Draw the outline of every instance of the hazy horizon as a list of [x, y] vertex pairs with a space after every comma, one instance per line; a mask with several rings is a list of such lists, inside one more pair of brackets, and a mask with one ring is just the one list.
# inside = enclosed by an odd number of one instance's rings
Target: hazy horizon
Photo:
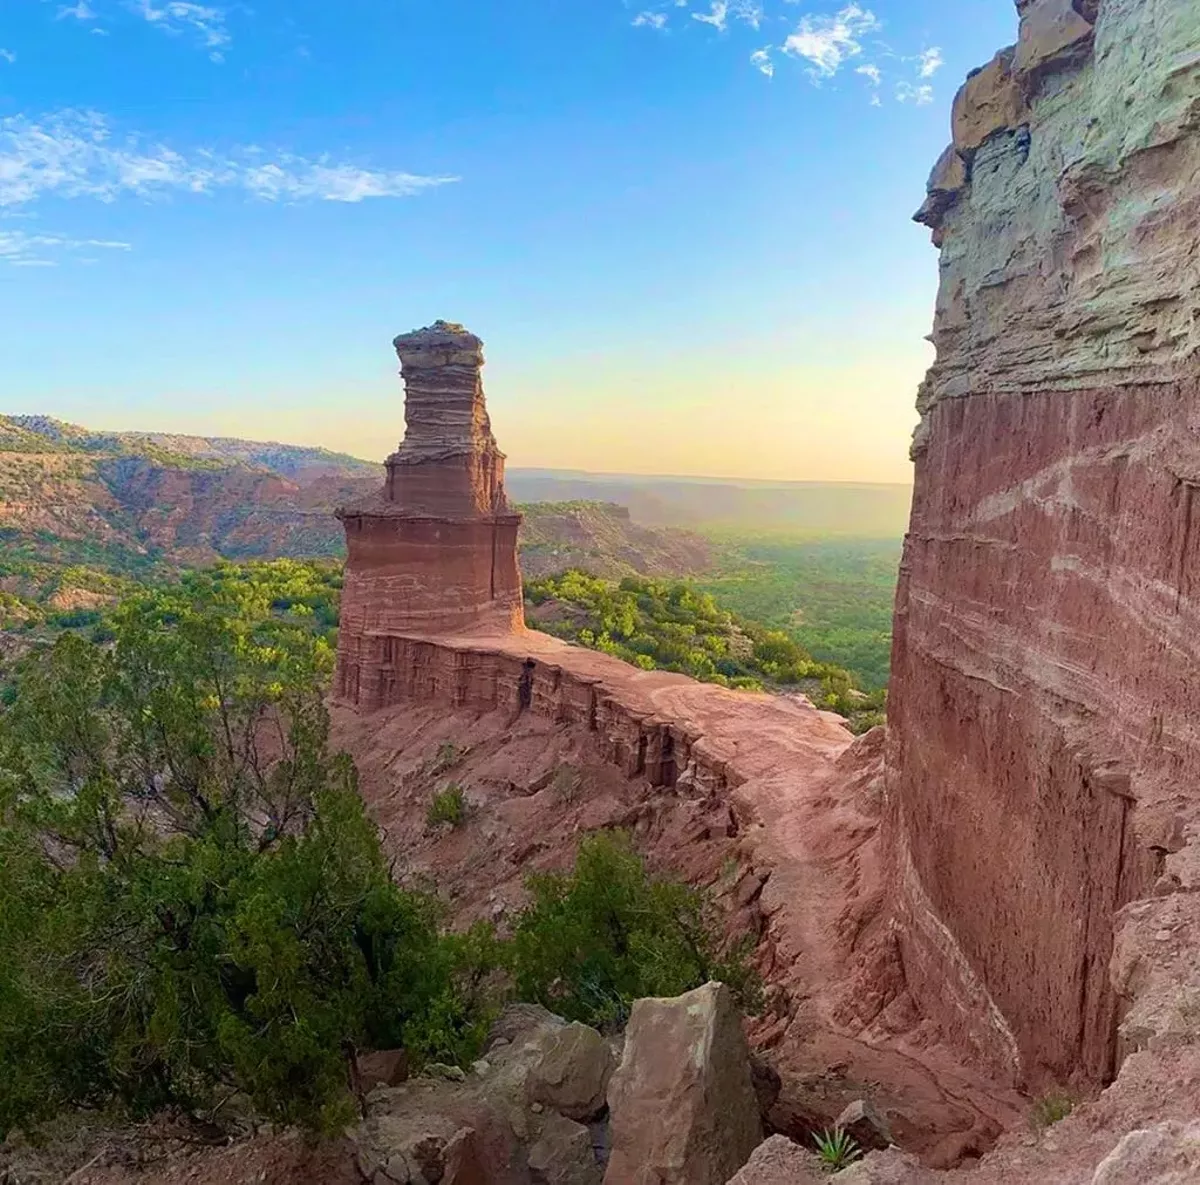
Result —
[[1014, 33], [1012, 0], [963, 0], [948, 12], [939, 0], [584, 0], [568, 8], [532, 0], [494, 7], [458, 0], [393, 9], [381, 0], [359, 0], [343, 15], [313, 1], [180, 5], [99, 0], [71, 6], [20, 0], [0, 16], [0, 330], [8, 408], [101, 426], [318, 444], [367, 458], [389, 453], [402, 433], [403, 397], [390, 338], [440, 317], [465, 323], [487, 342], [486, 383], [495, 431], [513, 466], [791, 481], [907, 482], [916, 390], [926, 367], [938, 262], [925, 230], [910, 223], [932, 164], [948, 140], [950, 102], [962, 79]]

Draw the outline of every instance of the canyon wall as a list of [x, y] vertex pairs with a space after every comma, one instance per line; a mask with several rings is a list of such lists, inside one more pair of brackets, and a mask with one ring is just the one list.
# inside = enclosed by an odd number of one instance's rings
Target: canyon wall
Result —
[[523, 599], [516, 547], [521, 517], [509, 509], [504, 489], [504, 460], [491, 431], [482, 385], [483, 343], [459, 325], [438, 321], [432, 326], [394, 339], [406, 388], [406, 433], [398, 452], [388, 459], [386, 484], [375, 498], [337, 511], [346, 533], [347, 559], [341, 613], [335, 694], [342, 700], [369, 708], [385, 702], [379, 684], [388, 639], [399, 635], [482, 632], [500, 634], [523, 630]]
[[1178, 887], [1163, 871], [1200, 812], [1200, 729], [1191, 696], [1200, 672], [1200, 196], [1200, 10], [1189, 0], [1020, 0], [1020, 42], [970, 77], [953, 106], [953, 143], [936, 166], [919, 219], [932, 227], [942, 260], [933, 340], [938, 354], [920, 394], [914, 503], [897, 602], [889, 724], [888, 824], [898, 895], [897, 930], [908, 984], [927, 1014], [994, 1074], [1036, 1090], [1050, 1081], [1102, 1084], [1115, 1073], [1121, 1000], [1109, 982], [1116, 913], [1132, 899]]

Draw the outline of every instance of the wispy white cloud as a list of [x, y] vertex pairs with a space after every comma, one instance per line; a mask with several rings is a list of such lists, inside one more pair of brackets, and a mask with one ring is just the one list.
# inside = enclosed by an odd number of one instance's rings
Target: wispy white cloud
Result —
[[57, 21], [70, 18], [80, 21], [91, 21], [97, 19], [97, 14], [90, 4], [88, 0], [78, 0], [76, 4], [59, 6], [56, 16]]
[[356, 203], [369, 199], [406, 197], [457, 180], [451, 177], [424, 176], [400, 171], [374, 170], [321, 157], [311, 158], [285, 153], [272, 157], [259, 147], [247, 147], [223, 153], [202, 149], [184, 153], [160, 144], [148, 144], [134, 136], [117, 139], [108, 120], [100, 114], [67, 110], [36, 120], [23, 115], [0, 119], [0, 208], [14, 209], [50, 197], [113, 202], [124, 196], [147, 198], [175, 193], [208, 194], [219, 190], [238, 191], [264, 202], [322, 201]]
[[763, 7], [755, 0], [710, 0], [710, 9], [708, 13], [696, 12], [691, 13], [694, 20], [710, 25], [720, 32], [725, 32], [730, 20], [741, 21], [757, 31], [764, 17]]
[[131, 249], [131, 244], [117, 241], [92, 239], [77, 239], [57, 234], [30, 234], [20, 231], [0, 231], [0, 264], [23, 267], [54, 267], [62, 257], [73, 257], [79, 262], [88, 262], [87, 253], [101, 251], [127, 251]]
[[147, 21], [170, 35], [191, 35], [197, 38], [202, 46], [210, 51], [210, 57], [215, 61], [224, 61], [224, 50], [231, 44], [232, 38], [226, 26], [226, 10], [217, 7], [190, 2], [190, 0], [165, 0], [157, 6], [153, 0], [129, 0], [130, 8]]
[[0, 48], [0, 60], [2, 60], [9, 64], [13, 64], [17, 61], [17, 56], [15, 52], [4, 48]]
[[[780, 43], [746, 47], [751, 66], [765, 77], [773, 79], [784, 66], [779, 55], [801, 64], [816, 85], [846, 72], [862, 78], [871, 106], [879, 107], [889, 100], [920, 106], [933, 102], [935, 94], [929, 82], [945, 64], [942, 48], [933, 45], [913, 54], [892, 48], [880, 40], [884, 23], [868, 5], [869, 0], [838, 0], [840, 7], [833, 14], [800, 10], [788, 19], [783, 16], [786, 6], [807, 4], [804, 0], [696, 0], [649, 0], [649, 6], [633, 15], [632, 25], [662, 30], [667, 27], [671, 9], [687, 9], [692, 20], [723, 35], [732, 32], [737, 23], [770, 30], [777, 21], [792, 29]], [[698, 27], [686, 21], [672, 25], [675, 30]], [[628, 10], [633, 11], [635, 0], [622, 0]]]
[[774, 77], [775, 69], [770, 52], [770, 47], [766, 47], [753, 52], [750, 59], [753, 65], [763, 74], [769, 78]]
[[709, 13], [691, 13], [693, 19], [713, 26], [719, 31], [723, 31], [727, 28], [728, 10], [728, 3], [724, 0], [711, 0], [711, 8]]
[[880, 22], [872, 11], [852, 2], [833, 16], [805, 16], [792, 34], [788, 36], [783, 47], [784, 52], [807, 61], [814, 75], [820, 77], [833, 77], [846, 61], [862, 54], [862, 37], [880, 28]]
[[918, 59], [920, 64], [918, 73], [921, 78], [930, 78], [945, 64], [943, 55], [940, 47], [932, 47], [922, 51]]
[[932, 85], [916, 85], [906, 82], [900, 82], [896, 88], [895, 96], [898, 102], [905, 103], [911, 103], [920, 106], [931, 104], [935, 98]]

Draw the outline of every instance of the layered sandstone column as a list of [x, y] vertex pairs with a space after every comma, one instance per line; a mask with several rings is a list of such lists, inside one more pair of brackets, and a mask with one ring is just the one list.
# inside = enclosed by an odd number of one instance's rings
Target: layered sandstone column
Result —
[[1190, 0], [1021, 0], [1019, 42], [969, 79], [953, 106], [953, 144], [937, 164], [921, 214], [942, 250], [934, 339], [938, 355], [920, 395], [914, 504], [898, 594], [889, 725], [889, 806], [899, 901], [897, 928], [908, 984], [943, 1031], [997, 1073], [1037, 1090], [1050, 1081], [1100, 1083], [1114, 1073], [1121, 1002], [1109, 981], [1115, 910], [1134, 898], [1179, 887], [1161, 871], [1200, 820], [1200, 113], [1200, 9]]
[[388, 459], [386, 485], [374, 500], [338, 511], [346, 532], [348, 555], [342, 601], [335, 694], [341, 699], [368, 708], [387, 703], [392, 679], [390, 638], [470, 633], [501, 634], [523, 630], [523, 597], [516, 547], [520, 516], [509, 509], [504, 490], [504, 458], [492, 434], [480, 375], [484, 362], [482, 342], [460, 325], [441, 322], [394, 339], [406, 387], [406, 435], [397, 452]]

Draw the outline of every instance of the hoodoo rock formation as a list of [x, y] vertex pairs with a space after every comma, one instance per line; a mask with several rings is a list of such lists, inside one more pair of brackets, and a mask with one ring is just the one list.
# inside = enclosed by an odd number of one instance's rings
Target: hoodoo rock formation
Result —
[[[888, 832], [902, 904], [896, 919], [906, 980], [923, 1010], [994, 1075], [1036, 1090], [1049, 1083], [1104, 1084], [1129, 1050], [1158, 1039], [1135, 996], [1162, 977], [1183, 919], [1161, 929], [1153, 958], [1137, 938], [1170, 910], [1193, 917], [1200, 878], [1200, 737], [1194, 696], [1200, 669], [1200, 20], [1194, 0], [1020, 0], [1019, 42], [969, 78], [953, 106], [953, 143], [936, 166], [920, 213], [941, 246], [941, 281], [933, 339], [938, 355], [920, 394], [915, 497], [897, 604], [889, 723]], [[1109, 978], [1116, 935], [1123, 962]]]
[[395, 671], [394, 638], [414, 634], [512, 633], [523, 629], [523, 603], [516, 545], [521, 517], [509, 509], [504, 490], [504, 457], [495, 442], [486, 408], [481, 373], [484, 361], [482, 341], [459, 325], [441, 322], [394, 339], [406, 388], [404, 441], [386, 464], [386, 485], [375, 498], [337, 512], [345, 527], [348, 555], [341, 612], [336, 696], [367, 709], [395, 700], [389, 685]]
[[[397, 340], [408, 390], [408, 434], [378, 499], [343, 512], [349, 546], [334, 693], [335, 741], [356, 756], [364, 796], [408, 867], [444, 882], [461, 922], [491, 916], [522, 895], [527, 873], [569, 863], [582, 830], [627, 827], [660, 869], [719, 890], [735, 933], [755, 939], [758, 963], [771, 987], [771, 1006], [750, 1034], [784, 1075], [777, 1125], [798, 1135], [827, 1126], [866, 1090], [906, 1145], [946, 1164], [989, 1143], [1019, 1113], [1017, 1096], [954, 1064], [921, 1029], [899, 979], [884, 908], [879, 841], [883, 732], [854, 743], [841, 718], [817, 710], [803, 697], [737, 692], [662, 671], [647, 671], [522, 627], [520, 578], [515, 559], [516, 517], [505, 508], [500, 457], [489, 429], [478, 381], [481, 344], [463, 330], [442, 324]], [[470, 822], [447, 837], [429, 833], [427, 803], [447, 762], [472, 803]], [[587, 788], [572, 789], [574, 770], [586, 771]]]

